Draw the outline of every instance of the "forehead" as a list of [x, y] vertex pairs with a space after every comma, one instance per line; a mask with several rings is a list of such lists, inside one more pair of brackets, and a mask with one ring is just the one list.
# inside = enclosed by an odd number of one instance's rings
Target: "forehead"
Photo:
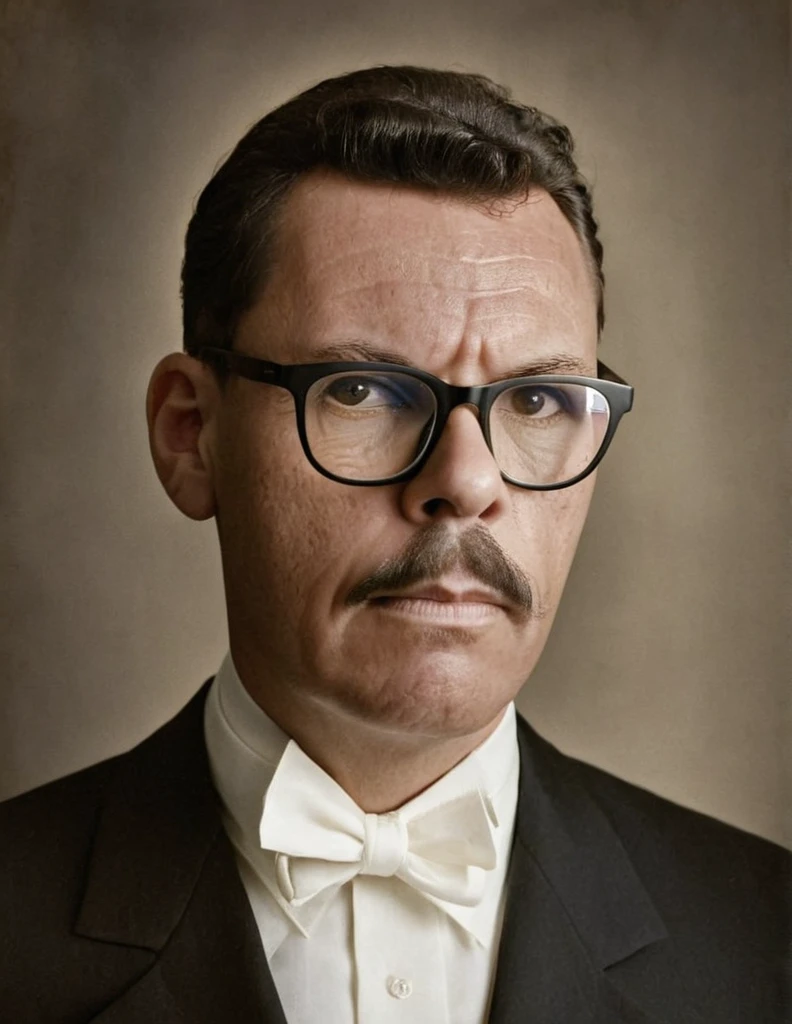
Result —
[[575, 232], [550, 196], [543, 191], [485, 206], [404, 186], [355, 182], [326, 171], [304, 177], [284, 203], [263, 294], [240, 326], [244, 333], [256, 335], [265, 329], [279, 351], [269, 348], [268, 358], [295, 362], [310, 356], [306, 346], [352, 339], [398, 345], [419, 364], [455, 351], [457, 360], [488, 352], [497, 363], [499, 352], [515, 342], [552, 347], [596, 347], [596, 299], [592, 274]]

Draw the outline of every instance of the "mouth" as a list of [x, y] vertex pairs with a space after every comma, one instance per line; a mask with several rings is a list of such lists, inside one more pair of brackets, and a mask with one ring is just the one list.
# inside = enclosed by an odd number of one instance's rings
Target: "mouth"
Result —
[[501, 597], [493, 592], [479, 587], [461, 587], [443, 583], [433, 583], [400, 591], [375, 593], [368, 599], [371, 606], [390, 612], [442, 623], [466, 625], [485, 624], [507, 609], [507, 605]]

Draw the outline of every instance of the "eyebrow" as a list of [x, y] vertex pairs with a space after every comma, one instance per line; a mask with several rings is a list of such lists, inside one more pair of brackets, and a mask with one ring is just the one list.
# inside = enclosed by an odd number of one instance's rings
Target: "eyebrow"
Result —
[[[352, 341], [341, 344], [335, 344], [312, 349], [309, 357], [312, 362], [333, 361], [364, 361], [392, 363], [410, 368], [414, 365], [400, 354], [390, 350], [378, 348], [362, 341]], [[568, 355], [558, 354], [543, 357], [515, 367], [507, 372], [492, 379], [491, 383], [518, 377], [554, 374], [587, 376], [591, 376], [591, 370], [583, 360]]]

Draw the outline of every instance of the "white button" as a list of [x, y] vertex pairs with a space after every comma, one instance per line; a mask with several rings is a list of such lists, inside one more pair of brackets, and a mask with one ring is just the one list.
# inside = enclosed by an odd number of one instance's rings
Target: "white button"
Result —
[[412, 983], [408, 980], [400, 978], [390, 978], [388, 982], [388, 990], [393, 997], [400, 999], [405, 999], [411, 995], [412, 991]]

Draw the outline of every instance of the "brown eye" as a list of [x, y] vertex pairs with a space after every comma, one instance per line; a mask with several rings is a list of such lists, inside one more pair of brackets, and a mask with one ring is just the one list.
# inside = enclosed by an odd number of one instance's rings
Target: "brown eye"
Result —
[[542, 411], [545, 405], [545, 394], [537, 389], [526, 388], [518, 390], [515, 394], [513, 400], [515, 411], [519, 412], [525, 415], [534, 415]]
[[380, 412], [384, 414], [400, 411], [408, 411], [426, 405], [426, 388], [419, 382], [413, 382], [408, 379], [393, 375], [357, 375], [340, 375], [326, 380], [320, 393], [325, 403], [331, 410], [333, 406], [359, 410], [368, 413]]
[[558, 389], [536, 386], [517, 387], [507, 393], [510, 410], [515, 414], [529, 418], [547, 418], [567, 410], [568, 405], [562, 392]]
[[340, 404], [347, 406], [354, 406], [365, 400], [369, 395], [371, 390], [369, 386], [359, 381], [351, 379], [342, 379], [334, 382], [328, 389], [329, 396]]

